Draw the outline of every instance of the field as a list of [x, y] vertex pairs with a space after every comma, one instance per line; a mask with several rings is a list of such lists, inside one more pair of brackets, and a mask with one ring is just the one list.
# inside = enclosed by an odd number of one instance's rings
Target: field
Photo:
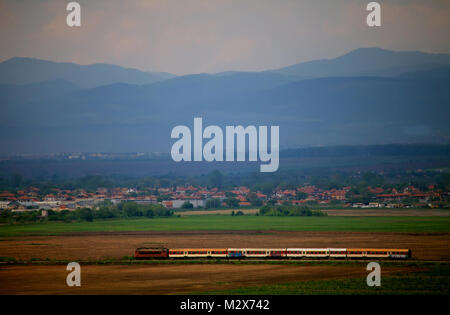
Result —
[[[5, 285], [0, 286], [0, 294], [40, 294], [44, 292], [50, 294], [163, 294], [211, 293], [217, 290], [227, 290], [238, 293], [243, 290], [247, 293], [252, 292], [252, 287], [257, 287], [264, 290], [263, 294], [276, 294], [277, 290], [270, 289], [270, 285], [274, 283], [307, 283], [311, 281], [327, 280], [344, 281], [348, 279], [357, 279], [364, 286], [365, 266], [307, 266], [258, 264], [240, 265], [215, 264], [207, 265], [200, 264], [178, 265], [108, 265], [104, 266], [90, 265], [82, 267], [82, 285], [79, 289], [66, 287], [65, 280], [67, 273], [64, 266], [13, 266], [0, 270], [0, 274], [2, 281]], [[409, 267], [389, 267], [383, 268], [383, 273], [386, 277], [404, 272], [421, 272], [425, 268]], [[295, 293], [292, 289], [290, 294]]]
[[[325, 213], [329, 216], [450, 216], [450, 210], [438, 209], [322, 209], [321, 211]], [[181, 216], [204, 215], [230, 215], [234, 212], [240, 211], [245, 214], [252, 215], [258, 213], [260, 209], [223, 209], [217, 210], [190, 210], [176, 211], [176, 214]]]
[[446, 295], [450, 295], [450, 288], [448, 284], [448, 279], [450, 276], [450, 265], [439, 265], [421, 271], [407, 268], [403, 268], [401, 273], [396, 272], [395, 269], [383, 270], [382, 287], [367, 287], [365, 280], [365, 276], [348, 276], [344, 279], [333, 279], [329, 276], [324, 279], [316, 279], [308, 281], [300, 281], [277, 284], [273, 284], [227, 289], [197, 292], [200, 294], [216, 294], [237, 295], [254, 294], [271, 295], [275, 294], [294, 295], [327, 294], [325, 295], [366, 294], [372, 295], [377, 294], [385, 294], [396, 295], [400, 294], [417, 295], [430, 294], [434, 295], [439, 294]]
[[156, 231], [197, 231], [202, 230], [207, 231], [230, 230], [253, 231], [257, 230], [264, 231], [268, 230], [289, 231], [350, 231], [391, 232], [449, 232], [450, 226], [450, 217], [422, 217], [404, 216], [346, 217], [340, 216], [318, 217], [280, 217], [258, 216], [239, 216], [211, 215], [209, 216], [188, 216], [177, 218], [133, 219], [124, 219], [97, 221], [91, 222], [59, 223], [11, 225], [0, 227], [0, 237], [33, 234], [50, 234], [92, 232]]
[[[413, 212], [406, 210], [398, 210], [390, 215], [375, 215], [371, 212], [357, 212], [363, 216], [347, 216], [340, 210], [329, 210], [336, 213], [327, 217], [265, 217], [250, 215], [235, 217], [223, 214], [205, 215], [191, 215], [171, 218], [114, 220], [92, 222], [32, 224], [0, 226], [0, 271], [0, 294], [168, 294], [190, 293], [227, 294], [327, 294], [333, 293], [354, 294], [428, 294], [449, 294], [450, 238], [450, 218], [444, 210], [436, 212]], [[177, 261], [133, 261], [129, 259], [136, 247], [149, 244], [176, 247], [377, 247], [410, 248], [413, 254], [413, 260], [401, 262], [382, 261], [382, 288], [369, 288], [365, 285], [366, 267], [367, 262], [353, 261], [224, 261], [199, 261], [195, 262]], [[78, 261], [82, 266], [82, 288], [70, 288], [65, 285], [66, 265], [70, 261]]]

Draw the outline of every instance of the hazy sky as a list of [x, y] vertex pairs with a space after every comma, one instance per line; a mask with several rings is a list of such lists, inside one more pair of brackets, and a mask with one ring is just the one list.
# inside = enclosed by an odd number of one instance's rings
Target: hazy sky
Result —
[[367, 14], [366, 5], [371, 1], [355, 0], [176, 0], [79, 0], [81, 7], [81, 28], [71, 28], [66, 25], [66, 5], [71, 1], [61, 0], [0, 0], [0, 61], [17, 56], [38, 58], [56, 61], [67, 61], [85, 64], [101, 62], [153, 71], [163, 71], [179, 74], [236, 70], [247, 70], [252, 71], [270, 69], [319, 58], [334, 58], [358, 47], [378, 47], [395, 50], [414, 50], [450, 53], [450, 0], [399, 0], [379, 1], [382, 7], [381, 28], [369, 28], [365, 23]]

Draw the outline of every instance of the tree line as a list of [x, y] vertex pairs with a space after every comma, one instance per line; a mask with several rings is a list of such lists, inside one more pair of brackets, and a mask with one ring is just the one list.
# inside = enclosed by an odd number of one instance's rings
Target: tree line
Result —
[[92, 209], [84, 207], [73, 210], [63, 210], [59, 211], [47, 210], [47, 217], [42, 216], [43, 211], [41, 210], [19, 212], [5, 211], [0, 211], [0, 223], [19, 223], [43, 221], [77, 222], [91, 222], [100, 219], [127, 218], [131, 218], [144, 217], [148, 218], [165, 217], [172, 217], [175, 213], [159, 204], [144, 205], [131, 202], [123, 202], [116, 205], [106, 202], [95, 209]]

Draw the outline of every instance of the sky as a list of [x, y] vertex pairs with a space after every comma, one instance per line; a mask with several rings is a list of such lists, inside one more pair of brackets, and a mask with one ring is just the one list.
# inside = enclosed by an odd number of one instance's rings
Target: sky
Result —
[[450, 0], [394, 0], [378, 1], [381, 5], [381, 27], [368, 27], [366, 23], [366, 6], [371, 1], [357, 0], [174, 0], [78, 0], [81, 7], [81, 27], [68, 27], [66, 23], [66, 5], [71, 1], [61, 0], [0, 0], [0, 62], [13, 57], [30, 57], [61, 62], [73, 62], [81, 64], [108, 63], [150, 71], [162, 71], [180, 75], [194, 73], [211, 73], [234, 70], [247, 71], [258, 71], [277, 68], [315, 59], [334, 58], [360, 47], [377, 47], [394, 50], [415, 50], [434, 53], [450, 53]]

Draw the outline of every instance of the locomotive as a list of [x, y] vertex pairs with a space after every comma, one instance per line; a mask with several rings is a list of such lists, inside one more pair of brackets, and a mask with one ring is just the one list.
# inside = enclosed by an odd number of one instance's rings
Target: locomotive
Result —
[[195, 258], [234, 259], [253, 259], [257, 258], [264, 259], [297, 259], [310, 258], [325, 259], [329, 258], [336, 259], [362, 259], [377, 258], [382, 259], [406, 259], [411, 258], [411, 249], [357, 248], [169, 248], [154, 248], [140, 247], [135, 250], [134, 259], [176, 259]]

